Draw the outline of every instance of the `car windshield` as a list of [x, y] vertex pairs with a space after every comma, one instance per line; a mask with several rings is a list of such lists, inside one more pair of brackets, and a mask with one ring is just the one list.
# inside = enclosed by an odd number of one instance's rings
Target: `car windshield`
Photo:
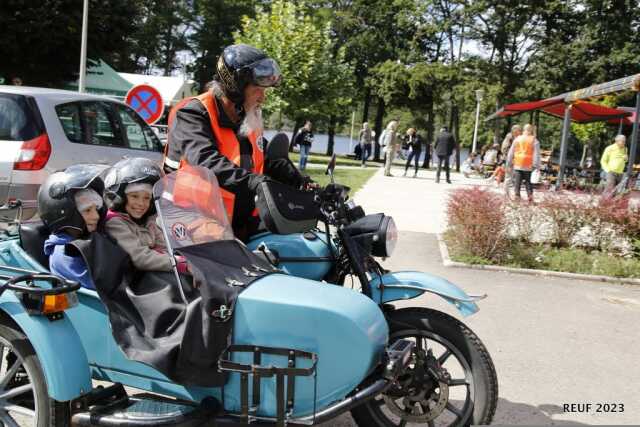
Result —
[[185, 165], [179, 170], [167, 175], [154, 185], [154, 197], [158, 202], [158, 207], [166, 233], [173, 248], [177, 248], [215, 241], [224, 240], [233, 240], [234, 236], [224, 206], [219, 186], [215, 176], [209, 169]]

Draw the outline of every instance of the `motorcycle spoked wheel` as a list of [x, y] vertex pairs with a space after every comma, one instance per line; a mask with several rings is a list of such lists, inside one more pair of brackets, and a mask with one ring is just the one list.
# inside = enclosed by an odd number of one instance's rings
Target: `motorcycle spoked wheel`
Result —
[[0, 323], [0, 424], [5, 426], [32, 425], [36, 427], [59, 427], [68, 426], [70, 421], [68, 405], [49, 398], [43, 371], [34, 350], [26, 336], [16, 327], [7, 323]]
[[424, 308], [410, 308], [388, 312], [390, 328], [390, 342], [402, 338], [410, 340], [416, 344], [407, 373], [399, 378], [399, 385], [355, 408], [351, 412], [354, 419], [360, 427], [402, 427], [406, 426], [453, 427], [490, 423], [495, 413], [498, 397], [497, 377], [493, 363], [486, 349], [478, 337], [460, 321], [444, 313]]

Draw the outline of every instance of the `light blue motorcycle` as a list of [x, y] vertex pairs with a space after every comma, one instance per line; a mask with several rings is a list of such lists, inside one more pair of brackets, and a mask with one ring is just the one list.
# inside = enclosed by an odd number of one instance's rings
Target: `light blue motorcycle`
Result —
[[[419, 308], [394, 310], [389, 302], [431, 292], [442, 296], [467, 315], [478, 311], [474, 299], [448, 282], [418, 272], [386, 273], [366, 255], [317, 233], [294, 235], [263, 235], [254, 241], [259, 258], [230, 236], [220, 195], [215, 186], [206, 189], [196, 183], [216, 181], [200, 168], [200, 181], [177, 190], [178, 172], [162, 179], [153, 192], [169, 249], [193, 262], [193, 283], [175, 271], [174, 281], [139, 274], [113, 288], [99, 287], [99, 293], [49, 274], [42, 246], [48, 232], [41, 223], [21, 224], [16, 233], [6, 232], [0, 246], [0, 330], [0, 421], [5, 425], [65, 426], [238, 425], [316, 425], [350, 411], [359, 426], [441, 425], [456, 426], [491, 423], [497, 400], [497, 380], [491, 359], [479, 339], [459, 321], [442, 313]], [[360, 291], [298, 276], [308, 266], [316, 266], [315, 277], [335, 277], [334, 284], [348, 275], [355, 256], [362, 262]], [[95, 264], [89, 262], [96, 284], [122, 266], [118, 259], [96, 249]], [[374, 232], [372, 251], [391, 250], [394, 231], [392, 220], [379, 217], [386, 228]], [[344, 190], [334, 184], [322, 192], [324, 210], [344, 199]], [[214, 342], [199, 322], [186, 324], [184, 319], [198, 319], [212, 330], [230, 330], [225, 339]], [[219, 303], [217, 294], [206, 300], [209, 289], [223, 289], [229, 303]], [[174, 295], [172, 304], [152, 306], [161, 295]], [[189, 340], [172, 340], [192, 330], [199, 332]], [[350, 227], [340, 226], [338, 236], [348, 236]], [[223, 273], [207, 278], [207, 266]], [[372, 232], [370, 224], [351, 241]], [[211, 259], [196, 259], [198, 253], [212, 253]], [[329, 223], [336, 225], [342, 214], [338, 212]], [[208, 288], [207, 279], [215, 283], [222, 288]], [[281, 266], [277, 271], [265, 259]], [[154, 325], [148, 318], [161, 319]], [[210, 364], [210, 370], [197, 368]]]
[[[336, 160], [334, 155], [327, 169], [332, 183], [323, 189], [310, 192], [299, 192], [277, 183], [262, 183], [259, 191], [258, 204], [263, 222], [271, 232], [255, 235], [247, 246], [290, 275], [341, 286], [349, 284], [376, 303], [384, 314], [390, 329], [390, 340], [403, 339], [414, 343], [411, 366], [401, 380], [400, 386], [383, 393], [350, 411], [359, 426], [386, 426], [415, 424], [461, 425], [490, 423], [495, 411], [498, 394], [497, 376], [491, 357], [478, 337], [460, 321], [444, 313], [421, 307], [396, 309], [391, 302], [410, 299], [429, 293], [443, 298], [457, 308], [464, 317], [479, 311], [475, 302], [485, 296], [471, 296], [452, 283], [440, 277], [417, 271], [388, 272], [375, 258], [390, 257], [397, 243], [398, 234], [393, 218], [380, 213], [368, 215], [348, 198], [349, 188], [335, 183], [333, 177]], [[276, 135], [267, 149], [267, 157], [273, 159], [288, 159], [286, 136]], [[324, 230], [315, 229], [318, 218], [324, 224]]]

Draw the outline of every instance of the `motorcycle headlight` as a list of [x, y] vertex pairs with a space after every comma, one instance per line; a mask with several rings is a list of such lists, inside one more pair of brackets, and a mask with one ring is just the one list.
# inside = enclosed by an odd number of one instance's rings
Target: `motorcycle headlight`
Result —
[[398, 239], [398, 231], [395, 222], [391, 216], [385, 216], [381, 222], [377, 233], [373, 235], [372, 255], [380, 257], [389, 257], [395, 249]]

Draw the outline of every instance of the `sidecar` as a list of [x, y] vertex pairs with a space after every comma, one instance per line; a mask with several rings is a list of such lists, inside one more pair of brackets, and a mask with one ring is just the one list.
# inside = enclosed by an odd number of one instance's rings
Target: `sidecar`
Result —
[[[217, 369], [224, 376], [224, 382], [216, 387], [178, 383], [151, 365], [126, 356], [114, 338], [108, 310], [96, 291], [86, 289], [48, 274], [48, 261], [42, 251], [43, 243], [49, 233], [41, 222], [22, 223], [14, 233], [7, 231], [0, 242], [0, 279], [6, 282], [0, 287], [0, 341], [3, 348], [0, 371], [0, 421], [8, 426], [27, 418], [37, 426], [58, 425], [69, 419], [76, 425], [240, 425], [252, 422], [274, 424], [316, 424], [328, 420], [381, 393], [393, 384], [408, 363], [413, 343], [402, 339], [390, 344], [387, 322], [378, 305], [359, 292], [278, 273], [262, 276], [238, 295], [231, 318], [233, 335], [218, 360]], [[95, 385], [102, 380], [108, 385]]]

